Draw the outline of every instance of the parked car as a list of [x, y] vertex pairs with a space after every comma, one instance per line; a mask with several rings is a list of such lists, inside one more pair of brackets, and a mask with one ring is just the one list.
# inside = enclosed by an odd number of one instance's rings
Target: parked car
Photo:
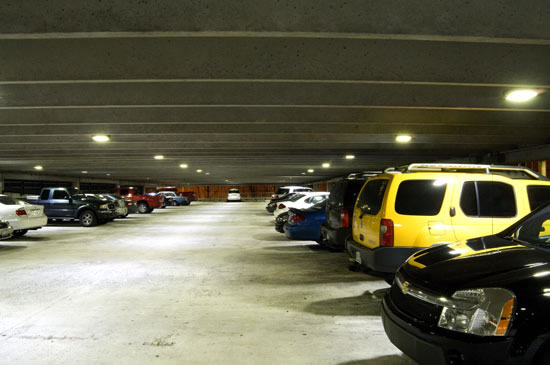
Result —
[[286, 236], [290, 239], [305, 240], [309, 240], [318, 242], [322, 242], [321, 225], [325, 222], [326, 216], [325, 210], [326, 206], [326, 200], [323, 200], [306, 209], [290, 208], [288, 214], [288, 219], [283, 228]]
[[272, 199], [276, 199], [283, 196], [291, 193], [300, 192], [311, 192], [314, 190], [313, 189], [309, 187], [297, 186], [283, 186], [278, 189], [271, 197]]
[[327, 192], [303, 192], [305, 193], [296, 194], [289, 200], [281, 202], [278, 204], [276, 209], [273, 214], [275, 218], [280, 215], [288, 211], [290, 207], [297, 208], [306, 208], [310, 207], [319, 202], [328, 199], [329, 193]]
[[108, 193], [101, 193], [103, 194], [98, 194], [99, 197], [104, 197], [111, 200], [115, 205], [116, 217], [117, 218], [125, 218], [128, 216], [129, 212], [126, 199], [120, 196], [114, 194]]
[[158, 194], [162, 194], [167, 205], [177, 206], [184, 205], [186, 206], [190, 204], [190, 200], [185, 196], [178, 196], [175, 192], [171, 191], [158, 191]]
[[391, 341], [407, 355], [421, 364], [550, 364], [550, 314], [548, 307], [550, 300], [550, 204], [539, 208], [520, 221], [498, 234], [469, 240], [453, 244], [436, 246], [416, 253], [398, 271], [390, 291], [383, 300], [382, 315], [385, 330]]
[[68, 188], [62, 187], [48, 187], [42, 189], [39, 197], [35, 200], [28, 197], [29, 202], [43, 206], [45, 213], [49, 219], [78, 220], [82, 226], [89, 227], [111, 220], [113, 218], [114, 206], [113, 202], [105, 202], [97, 199], [86, 197], [79, 189], [72, 187]]
[[266, 210], [270, 213], [273, 213], [274, 211], [277, 207], [278, 203], [282, 201], [289, 200], [295, 195], [300, 193], [289, 193], [276, 198], [272, 198], [268, 203], [266, 206]]
[[138, 213], [143, 214], [151, 213], [155, 208], [160, 208], [165, 207], [164, 200], [164, 196], [160, 194], [156, 194], [152, 195], [148, 194], [137, 194], [137, 190], [132, 187], [128, 188], [119, 188], [116, 190], [116, 194], [134, 202], [135, 207]]
[[13, 229], [10, 225], [8, 221], [2, 220], [0, 220], [0, 240], [11, 238], [13, 234]]
[[436, 244], [453, 242], [497, 233], [526, 215], [550, 197], [550, 181], [527, 168], [519, 167], [466, 164], [412, 164], [396, 170], [389, 170], [385, 173], [368, 179], [361, 191], [354, 209], [352, 225], [352, 236], [346, 242], [346, 248], [350, 256], [359, 264], [376, 272], [393, 273], [415, 252]]
[[196, 193], [194, 192], [179, 192], [178, 195], [187, 197], [191, 203], [191, 201], [197, 201], [198, 199], [198, 197]]
[[330, 189], [330, 195], [327, 201], [326, 214], [326, 221], [322, 224], [321, 229], [323, 240], [319, 242], [324, 246], [328, 246], [337, 250], [345, 250], [345, 239], [352, 234], [351, 223], [353, 219], [354, 207], [359, 193], [367, 178], [378, 175], [382, 171], [369, 171], [367, 172], [349, 174], [347, 177], [340, 180]]
[[44, 213], [44, 207], [42, 206], [29, 204], [29, 203], [20, 199], [15, 199], [5, 195], [0, 194], [0, 219], [3, 220], [8, 221], [13, 230], [13, 236], [17, 237], [22, 236], [28, 232], [28, 230], [36, 230], [41, 228], [47, 224], [48, 217]]
[[227, 201], [229, 202], [234, 201], [241, 201], [241, 197], [239, 189], [235, 189], [229, 189], [227, 197]]

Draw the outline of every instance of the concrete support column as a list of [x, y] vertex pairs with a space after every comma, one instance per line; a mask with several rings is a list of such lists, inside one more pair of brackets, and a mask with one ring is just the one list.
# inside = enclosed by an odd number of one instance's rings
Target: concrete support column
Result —
[[539, 170], [541, 175], [546, 176], [547, 176], [547, 172], [546, 174], [547, 168], [547, 161], [545, 160], [541, 160], [543, 161], [539, 161]]
[[72, 183], [73, 187], [78, 188], [76, 189], [80, 189], [80, 178], [75, 178], [77, 179], [73, 179]]

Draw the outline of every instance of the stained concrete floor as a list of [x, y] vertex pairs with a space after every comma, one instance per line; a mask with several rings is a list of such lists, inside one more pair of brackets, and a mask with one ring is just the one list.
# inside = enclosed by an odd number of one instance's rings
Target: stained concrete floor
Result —
[[88, 229], [73, 223], [57, 223], [23, 237], [0, 242], [0, 363], [19, 364], [37, 363], [130, 364], [170, 363], [233, 364], [414, 364], [386, 339], [379, 315], [380, 300], [389, 287], [381, 280], [364, 274], [348, 271], [346, 254], [323, 251], [313, 242], [288, 240], [273, 229], [273, 217], [265, 212], [263, 203], [220, 203], [194, 202], [190, 207], [170, 207], [145, 215], [134, 214], [125, 219]]

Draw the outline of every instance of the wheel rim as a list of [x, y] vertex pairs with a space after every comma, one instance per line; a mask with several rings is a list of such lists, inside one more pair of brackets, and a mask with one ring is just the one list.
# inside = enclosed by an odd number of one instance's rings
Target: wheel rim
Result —
[[84, 213], [81, 218], [82, 222], [86, 225], [91, 225], [93, 221], [93, 217], [91, 213]]

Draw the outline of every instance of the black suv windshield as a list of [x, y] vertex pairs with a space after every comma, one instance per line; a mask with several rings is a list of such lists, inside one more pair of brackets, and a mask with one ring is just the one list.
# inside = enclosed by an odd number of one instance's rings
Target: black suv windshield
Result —
[[531, 244], [539, 246], [544, 246], [550, 248], [550, 204], [548, 204], [543, 207], [533, 212], [524, 219], [501, 233], [503, 237], [520, 243]]

